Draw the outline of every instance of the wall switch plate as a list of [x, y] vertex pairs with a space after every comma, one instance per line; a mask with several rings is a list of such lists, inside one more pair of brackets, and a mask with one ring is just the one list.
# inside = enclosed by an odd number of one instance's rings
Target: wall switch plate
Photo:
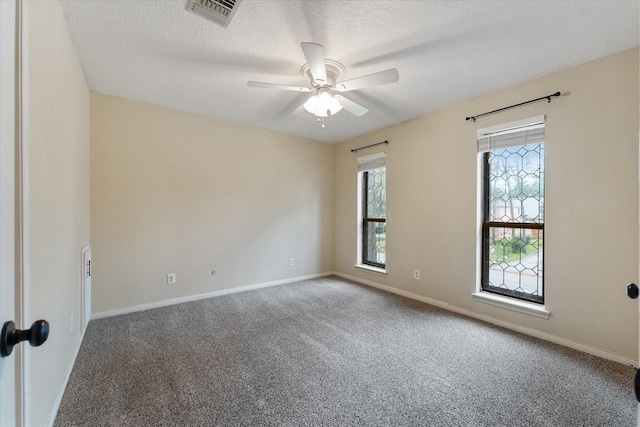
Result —
[[167, 276], [167, 283], [170, 284], [175, 284], [176, 282], [176, 274], [174, 273], [169, 273]]
[[420, 270], [415, 269], [414, 272], [414, 279], [416, 280], [420, 280]]
[[294, 258], [290, 258], [289, 261], [289, 266], [292, 267], [294, 266]]

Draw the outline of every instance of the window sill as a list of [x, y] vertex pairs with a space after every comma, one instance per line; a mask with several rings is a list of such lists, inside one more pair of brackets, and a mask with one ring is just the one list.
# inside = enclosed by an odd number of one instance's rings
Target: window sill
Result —
[[386, 270], [381, 268], [371, 266], [362, 264], [357, 264], [353, 266], [360, 270], [370, 273], [385, 277], [387, 276]]
[[471, 294], [475, 300], [488, 304], [514, 311], [546, 319], [549, 319], [551, 313], [543, 306], [522, 301], [519, 301], [485, 292], [476, 292]]

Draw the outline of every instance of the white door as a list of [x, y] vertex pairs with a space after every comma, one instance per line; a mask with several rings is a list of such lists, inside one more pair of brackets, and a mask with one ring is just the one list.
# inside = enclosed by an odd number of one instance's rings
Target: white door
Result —
[[[16, 273], [15, 264], [16, 242], [15, 209], [16, 205], [15, 192], [16, 126], [15, 121], [16, 69], [16, 28], [17, 4], [15, 0], [1, 0], [0, 5], [0, 94], [0, 165], [0, 327], [6, 322], [16, 320], [15, 308], [21, 293], [16, 292]], [[18, 374], [21, 362], [15, 351], [11, 355], [0, 359], [0, 426], [15, 426], [20, 420], [20, 383]]]

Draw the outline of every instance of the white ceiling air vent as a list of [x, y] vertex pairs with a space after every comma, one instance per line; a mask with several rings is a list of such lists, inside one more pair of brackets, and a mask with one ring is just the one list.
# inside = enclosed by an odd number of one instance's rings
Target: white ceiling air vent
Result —
[[216, 23], [226, 28], [242, 0], [187, 0], [186, 6], [186, 10], [191, 12], [208, 20]]

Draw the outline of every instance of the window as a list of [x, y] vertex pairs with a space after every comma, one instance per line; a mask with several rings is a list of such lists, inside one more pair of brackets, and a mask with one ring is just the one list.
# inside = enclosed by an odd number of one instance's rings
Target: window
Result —
[[483, 153], [482, 245], [481, 290], [521, 300], [544, 304], [543, 271], [544, 200], [544, 123], [543, 119], [527, 125], [522, 125], [480, 135], [478, 142], [478, 151]]
[[359, 210], [360, 228], [359, 240], [361, 244], [359, 260], [361, 264], [385, 269], [386, 263], [386, 157], [384, 152], [370, 156], [364, 157], [358, 159], [360, 202]]

